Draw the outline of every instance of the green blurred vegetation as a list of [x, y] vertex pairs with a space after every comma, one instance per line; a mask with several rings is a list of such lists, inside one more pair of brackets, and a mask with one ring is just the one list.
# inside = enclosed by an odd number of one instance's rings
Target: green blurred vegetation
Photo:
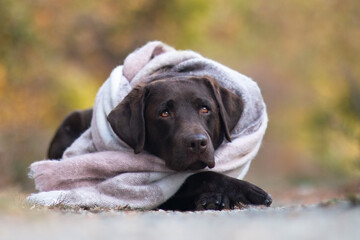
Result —
[[130, 1], [118, 0], [93, 1], [45, 0], [24, 1], [0, 0], [0, 180], [0, 186], [19, 185], [25, 189], [31, 189], [32, 183], [26, 178], [27, 168], [30, 163], [44, 158], [48, 143], [56, 127], [67, 113], [75, 109], [90, 107], [93, 102], [97, 89], [115, 66], [121, 64], [128, 53], [150, 40], [161, 40], [179, 49], [192, 49], [229, 66], [253, 78], [259, 83], [268, 106], [270, 119], [269, 128], [259, 156], [254, 162], [249, 175], [261, 176], [267, 181], [275, 177], [283, 181], [302, 179], [341, 179], [360, 178], [360, 2], [356, 0], [267, 1], [215, 0], [134, 0]]

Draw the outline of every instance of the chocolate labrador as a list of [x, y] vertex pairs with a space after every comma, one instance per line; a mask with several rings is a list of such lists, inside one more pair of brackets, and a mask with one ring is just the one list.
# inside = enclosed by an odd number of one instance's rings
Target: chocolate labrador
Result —
[[[117, 107], [112, 110], [108, 116], [108, 120], [114, 132], [137, 153], [145, 150], [163, 159], [168, 168], [176, 171], [199, 170], [207, 167], [211, 170], [215, 165], [214, 152], [224, 140], [231, 141], [230, 133], [241, 117], [243, 106], [242, 99], [228, 90], [218, 85], [217, 81], [208, 77], [180, 76], [154, 80], [147, 84], [139, 85], [132, 90]], [[195, 174], [187, 178], [185, 182], [173, 196], [159, 207], [160, 209], [181, 211], [215, 209], [213, 210], [231, 209], [235, 207], [249, 204], [270, 206], [272, 202], [270, 195], [260, 188], [248, 182], [229, 177], [219, 173], [208, 171], [204, 171]], [[58, 132], [66, 126], [65, 122], [79, 126], [70, 126], [75, 129], [86, 129], [90, 124], [91, 115], [88, 110], [84, 112], [87, 122], [69, 120], [68, 118], [76, 118], [70, 115], [60, 127]], [[67, 135], [66, 141], [62, 141], [60, 145], [68, 141], [66, 145], [70, 145], [80, 131], [73, 135]], [[57, 133], [51, 145], [60, 141]], [[56, 151], [54, 147], [49, 149], [49, 155]]]

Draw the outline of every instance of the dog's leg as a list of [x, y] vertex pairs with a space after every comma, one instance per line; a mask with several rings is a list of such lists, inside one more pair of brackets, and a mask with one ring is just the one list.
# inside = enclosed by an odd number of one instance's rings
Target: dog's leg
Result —
[[215, 210], [232, 209], [236, 206], [249, 205], [247, 204], [256, 205], [261, 205], [270, 206], [272, 202], [270, 195], [260, 188], [248, 182], [229, 177], [215, 172], [202, 172], [193, 175], [188, 178], [175, 195], [163, 204], [159, 206], [160, 209], [169, 210], [191, 211], [198, 210]]

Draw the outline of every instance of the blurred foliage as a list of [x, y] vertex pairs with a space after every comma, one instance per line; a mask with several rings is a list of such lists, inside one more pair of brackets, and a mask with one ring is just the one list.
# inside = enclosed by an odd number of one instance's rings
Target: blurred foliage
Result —
[[0, 0], [0, 170], [0, 186], [19, 184], [29, 190], [30, 183], [26, 176], [28, 164], [36, 160], [43, 159], [52, 133], [63, 117], [72, 110], [91, 106], [98, 88], [115, 66], [121, 64], [128, 53], [150, 40], [161, 40], [177, 48], [192, 49], [250, 76], [259, 83], [267, 103], [270, 117], [269, 129], [259, 157], [254, 164], [257, 171], [268, 177], [291, 175], [321, 177], [329, 175], [333, 178], [356, 177], [360, 176], [360, 43], [360, 2], [356, 0], [344, 0], [279, 1], [271, 2], [260, 0], [251, 1], [235, 0], [224, 1], [216, 0], [131, 0], [78, 1], [62, 0], [55, 1], [43, 0], [24, 1]]

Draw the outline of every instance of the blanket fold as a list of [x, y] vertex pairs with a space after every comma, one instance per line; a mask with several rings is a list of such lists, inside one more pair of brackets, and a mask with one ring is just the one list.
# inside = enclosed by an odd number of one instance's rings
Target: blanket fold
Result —
[[144, 151], [137, 154], [113, 132], [106, 118], [110, 111], [118, 105], [134, 86], [151, 80], [153, 75], [167, 73], [200, 76], [209, 76], [216, 79], [221, 85], [241, 97], [244, 103], [244, 110], [241, 118], [231, 133], [232, 142], [224, 141], [215, 152], [215, 167], [211, 170], [241, 179], [245, 176], [252, 160], [257, 153], [267, 126], [268, 119], [264, 102], [257, 84], [249, 78], [221, 64], [206, 58], [192, 51], [179, 51], [158, 41], [154, 41], [147, 44], [131, 53], [124, 61], [124, 65], [116, 67], [98, 91], [93, 109], [93, 116], [90, 128], [81, 135], [65, 152], [61, 161], [46, 160], [35, 162], [30, 166], [29, 177], [34, 179], [35, 186], [39, 193], [32, 194], [26, 199], [33, 204], [49, 206], [59, 204], [70, 206], [104, 207], [108, 208], [126, 206], [131, 208], [152, 209], [157, 207], [171, 197], [180, 187], [187, 177], [196, 172], [175, 172], [167, 168], [163, 160]]

